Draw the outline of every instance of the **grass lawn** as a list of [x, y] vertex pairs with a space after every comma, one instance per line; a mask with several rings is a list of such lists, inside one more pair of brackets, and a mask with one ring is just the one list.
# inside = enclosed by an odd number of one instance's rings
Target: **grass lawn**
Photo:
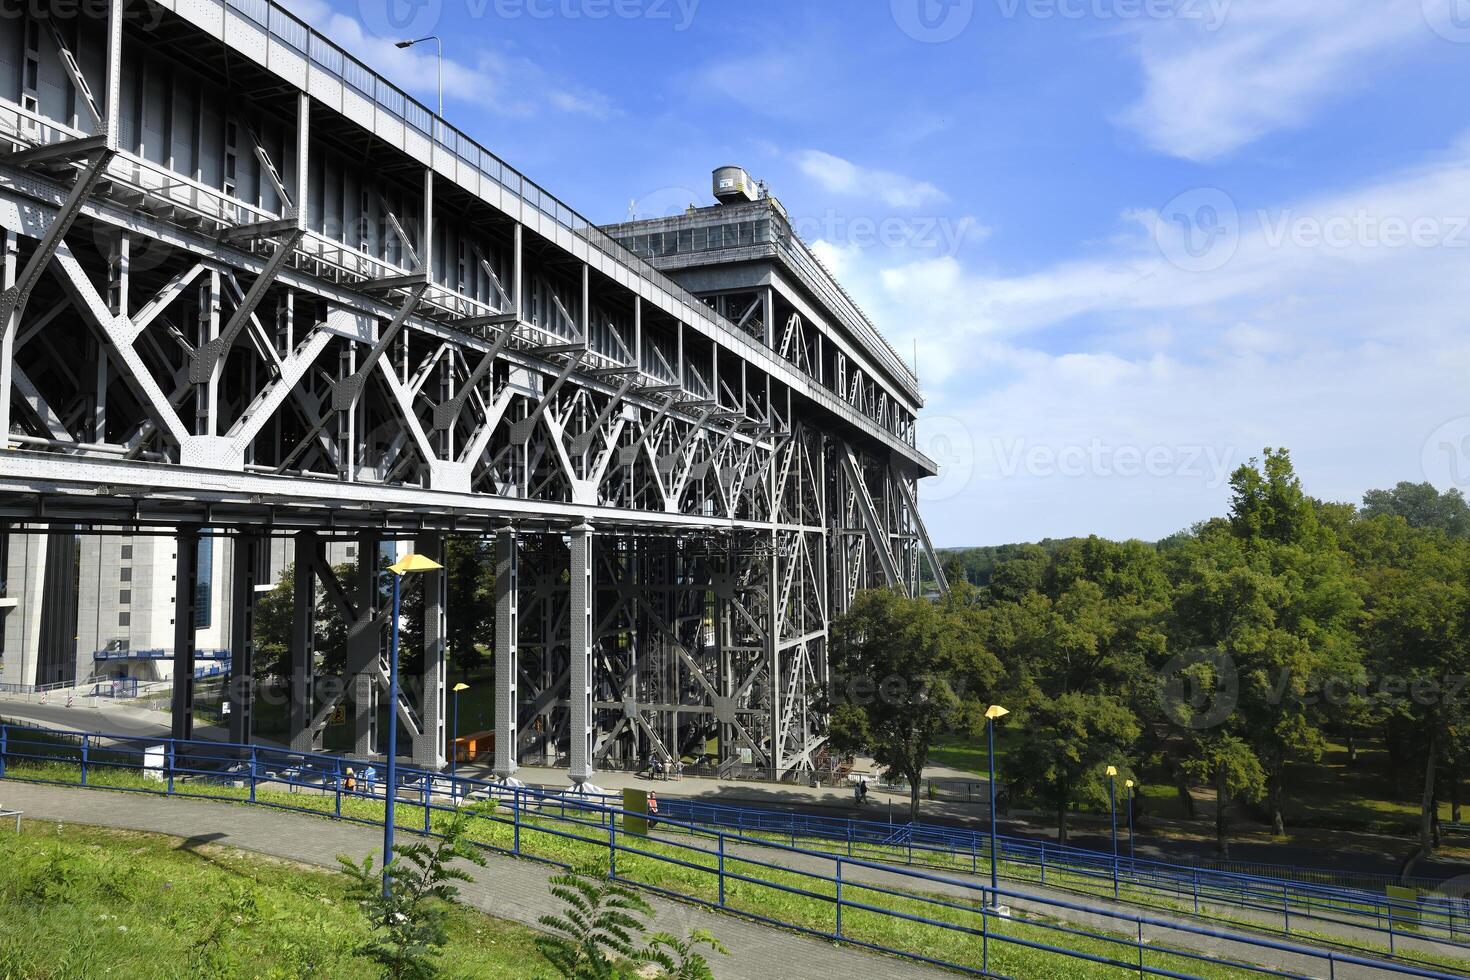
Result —
[[[90, 977], [337, 977], [359, 979], [379, 974], [378, 965], [355, 951], [368, 935], [362, 915], [353, 905], [341, 876], [215, 845], [189, 845], [162, 835], [27, 822], [22, 834], [0, 833], [0, 976], [43, 980]], [[556, 977], [534, 947], [534, 931], [457, 906], [450, 915], [451, 942], [440, 962], [447, 977]]]

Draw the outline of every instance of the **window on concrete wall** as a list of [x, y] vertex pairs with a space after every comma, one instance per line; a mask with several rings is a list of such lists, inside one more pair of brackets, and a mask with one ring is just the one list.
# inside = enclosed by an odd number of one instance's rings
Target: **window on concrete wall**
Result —
[[213, 536], [207, 532], [200, 536], [198, 543], [197, 570], [194, 607], [194, 624], [196, 629], [205, 629], [211, 626], [212, 618]]

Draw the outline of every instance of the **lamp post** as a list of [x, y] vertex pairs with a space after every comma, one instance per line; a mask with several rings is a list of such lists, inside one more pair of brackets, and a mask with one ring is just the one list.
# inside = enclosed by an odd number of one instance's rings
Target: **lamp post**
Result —
[[1134, 790], [1135, 784], [1132, 779], [1127, 779], [1124, 784], [1128, 794], [1128, 835], [1130, 864], [1135, 860], [1133, 810]]
[[442, 41], [437, 35], [430, 35], [421, 38], [396, 42], [395, 47], [402, 49], [406, 49], [424, 41], [432, 40], [436, 42], [437, 55], [436, 59], [438, 92], [438, 117], [443, 118]]
[[453, 693], [453, 706], [451, 756], [450, 764], [451, 772], [451, 782], [456, 800], [458, 795], [458, 785], [456, 780], [458, 745], [458, 710], [459, 692], [469, 689], [469, 685], [459, 681], [452, 689]]
[[1106, 770], [1109, 783], [1110, 806], [1112, 830], [1112, 846], [1113, 858], [1112, 863], [1114, 894], [1116, 900], [1119, 894], [1118, 871], [1118, 850], [1116, 812], [1115, 783], [1117, 772], [1116, 767], [1109, 765]]
[[998, 897], [996, 891], [998, 887], [997, 832], [995, 770], [994, 729], [995, 721], [1009, 713], [1007, 709], [999, 705], [990, 705], [986, 710], [989, 774], [990, 832], [991, 907], [998, 906]]
[[389, 713], [387, 745], [383, 852], [383, 892], [385, 897], [391, 894], [391, 882], [389, 866], [392, 860], [395, 822], [394, 810], [397, 788], [397, 711], [399, 694], [398, 681], [399, 619], [402, 578], [406, 575], [433, 571], [442, 568], [440, 564], [424, 556], [411, 553], [387, 569], [393, 574], [392, 593], [389, 680]]

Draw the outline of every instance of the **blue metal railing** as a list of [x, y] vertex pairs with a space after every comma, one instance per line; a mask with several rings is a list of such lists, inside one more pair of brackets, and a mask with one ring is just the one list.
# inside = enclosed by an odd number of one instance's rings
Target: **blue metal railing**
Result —
[[[1222, 907], [1280, 919], [1282, 933], [1300, 932], [1304, 920], [1350, 927], [1375, 935], [1393, 952], [1406, 932], [1456, 951], [1470, 949], [1470, 902], [1457, 895], [1423, 895], [1413, 903], [1359, 887], [1316, 883], [1120, 856], [1117, 865], [1118, 897], [1136, 903], [1162, 903], [1175, 910], [1220, 920]], [[692, 824], [735, 829], [743, 833], [776, 835], [790, 840], [827, 841], [850, 855], [863, 854], [885, 861], [979, 873], [989, 867], [989, 835], [966, 829], [913, 823], [895, 824], [712, 804], [692, 799], [666, 798], [660, 804], [669, 815]], [[1042, 885], [1088, 894], [1114, 891], [1114, 865], [1111, 853], [999, 834], [997, 858], [1009, 877], [1028, 876]], [[1387, 885], [1399, 880], [1385, 875], [1360, 875]], [[1283, 868], [1307, 875], [1310, 869]]]
[[[609, 799], [511, 786], [402, 766], [394, 793], [402, 809], [419, 833], [433, 833], [433, 814], [451, 812], [461, 799], [493, 798], [501, 805], [484, 818], [509, 829], [509, 846], [480, 843], [488, 849], [564, 866], [522, 843], [528, 833], [590, 845], [606, 859], [610, 876], [645, 889], [786, 928], [989, 977], [991, 946], [1040, 951], [1155, 976], [1190, 977], [1158, 962], [1208, 963], [1260, 975], [1298, 977], [1304, 974], [1247, 962], [1236, 957], [1288, 954], [1335, 976], [1338, 966], [1368, 967], [1389, 975], [1447, 978], [1453, 974], [1409, 963], [1386, 961], [1026, 892], [768, 840], [677, 818], [663, 801], [658, 827], [689, 838], [659, 836], [656, 847], [618, 827], [629, 814]], [[374, 764], [327, 755], [239, 744], [159, 739], [0, 725], [0, 778], [218, 799], [222, 786], [245, 792], [227, 799], [376, 824], [343, 802], [381, 799]], [[899, 927], [927, 926], [940, 935], [968, 937], [980, 943], [980, 963], [945, 960], [941, 945], [899, 949], [873, 937], [894, 932], [852, 930], [853, 915]], [[748, 908], [730, 900], [731, 886], [742, 886], [744, 898], [756, 887], [803, 898], [807, 909], [826, 908], [820, 921], [782, 919], [762, 905]], [[677, 873], [642, 882], [629, 857], [652, 861]], [[1044, 916], [1019, 919], [995, 907], [1002, 900]], [[107, 786], [109, 774], [118, 771], [144, 776], [128, 785]], [[1084, 916], [1105, 925], [1087, 929], [1067, 920]], [[1159, 946], [1160, 930], [1185, 938]], [[1087, 948], [1061, 946], [1070, 940]], [[1156, 934], [1145, 940], [1145, 926]]]

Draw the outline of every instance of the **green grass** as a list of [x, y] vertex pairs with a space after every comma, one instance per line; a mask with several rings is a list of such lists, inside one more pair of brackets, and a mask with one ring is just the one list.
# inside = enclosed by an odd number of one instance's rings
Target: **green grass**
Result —
[[[22, 834], [0, 832], [0, 976], [44, 980], [110, 976], [163, 978], [228, 977], [296, 978], [309, 976], [358, 980], [380, 973], [373, 961], [356, 953], [368, 931], [340, 876], [213, 845], [193, 845], [159, 835], [28, 822]], [[451, 941], [440, 962], [447, 977], [555, 977], [535, 949], [534, 931], [456, 906], [449, 919]]]
[[[978, 892], [973, 900], [927, 895], [919, 882], [897, 894], [885, 894], [857, 882], [844, 883], [843, 902], [871, 904], [873, 911], [844, 907], [843, 936], [970, 966], [980, 966], [984, 958], [980, 937], [940, 925], [904, 920], [901, 915], [928, 918], [974, 930], [988, 930], [992, 938], [1008, 937], [1136, 963], [1137, 951], [1110, 941], [1096, 926], [1088, 927], [1097, 935], [1079, 936], [1058, 932], [1044, 919], [1008, 919], [982, 915]], [[778, 851], [762, 858], [777, 868], [731, 854], [726, 856], [726, 906], [828, 934], [835, 930], [834, 885], [782, 867]], [[717, 854], [664, 840], [637, 841], [621, 834], [616, 870], [619, 878], [714, 902], [718, 900]], [[526, 816], [520, 826], [520, 853], [575, 866], [606, 861], [605, 827], [573, 828], [562, 822]], [[1014, 975], [1083, 978], [1116, 976], [1116, 968], [994, 940], [989, 944], [988, 965], [993, 970]], [[1213, 978], [1247, 975], [1226, 965], [1181, 956], [1157, 945], [1145, 951], [1145, 962], [1151, 966]], [[260, 786], [257, 799], [332, 815], [338, 803], [335, 795]], [[515, 829], [503, 812], [493, 819], [476, 820], [470, 835], [478, 842], [510, 851], [515, 845]], [[76, 767], [60, 762], [11, 763], [8, 776], [76, 783]], [[89, 785], [159, 790], [159, 783], [143, 779], [136, 771], [92, 767]], [[381, 823], [383, 807], [377, 800], [348, 797], [341, 801], [343, 816]], [[244, 800], [249, 790], [238, 787], [181, 782], [178, 789], [232, 801]], [[400, 801], [394, 823], [407, 830], [422, 831], [425, 817], [423, 807]], [[573, 830], [587, 840], [569, 839], [555, 832]], [[648, 854], [627, 853], [625, 847], [636, 847]]]

